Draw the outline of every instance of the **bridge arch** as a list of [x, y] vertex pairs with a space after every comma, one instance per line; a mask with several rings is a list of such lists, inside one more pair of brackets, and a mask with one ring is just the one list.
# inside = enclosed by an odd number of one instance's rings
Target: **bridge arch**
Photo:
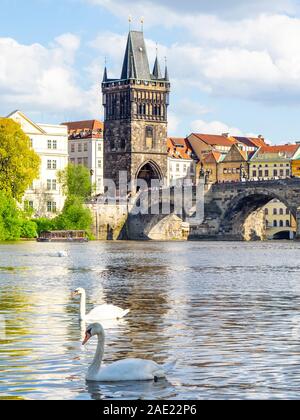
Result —
[[282, 203], [288, 208], [296, 220], [297, 212], [297, 207], [294, 207], [294, 203], [288, 198], [288, 194], [283, 193], [273, 188], [256, 188], [258, 187], [241, 192], [237, 191], [235, 195], [228, 201], [220, 220], [219, 234], [233, 239], [254, 240], [263, 239], [265, 231], [264, 219], [264, 215], [261, 211], [268, 203], [275, 199], [279, 200]]

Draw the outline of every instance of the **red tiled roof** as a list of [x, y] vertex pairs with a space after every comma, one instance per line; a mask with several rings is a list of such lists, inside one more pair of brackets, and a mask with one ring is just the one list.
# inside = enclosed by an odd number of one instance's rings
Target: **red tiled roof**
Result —
[[61, 125], [65, 125], [68, 127], [68, 131], [70, 132], [79, 131], [90, 130], [95, 131], [100, 130], [104, 131], [104, 125], [101, 121], [95, 120], [87, 120], [83, 121], [67, 122], [61, 124]]
[[262, 138], [249, 138], [252, 143], [256, 146], [259, 147], [263, 147], [267, 145], [265, 142], [266, 141]]
[[227, 137], [220, 135], [215, 135], [203, 134], [193, 133], [191, 134], [200, 140], [201, 140], [205, 143], [211, 146], [222, 146], [229, 147], [238, 142], [232, 137]]
[[191, 160], [192, 158], [191, 153], [192, 155], [192, 150], [187, 140], [188, 139], [180, 138], [168, 138], [167, 141], [168, 153], [169, 157], [175, 158], [178, 159], [186, 159]]
[[213, 151], [203, 155], [203, 162], [208, 163], [215, 163], [219, 162], [220, 159], [222, 155], [221, 153], [216, 151]]
[[266, 146], [266, 144], [263, 138], [256, 138], [244, 137], [240, 137], [234, 136], [235, 139], [239, 142], [249, 147], [254, 147], [258, 148]]
[[286, 144], [288, 145], [269, 146], [260, 147], [259, 154], [276, 153], [280, 153], [295, 154], [298, 149], [299, 149], [300, 145], [298, 144]]

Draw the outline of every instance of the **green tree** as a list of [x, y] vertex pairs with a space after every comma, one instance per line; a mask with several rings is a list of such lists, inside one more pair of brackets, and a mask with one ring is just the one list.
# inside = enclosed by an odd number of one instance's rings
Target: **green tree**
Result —
[[37, 231], [37, 225], [34, 221], [30, 220], [23, 220], [21, 224], [21, 238], [26, 238], [30, 239], [35, 238], [38, 236]]
[[10, 119], [2, 118], [0, 120], [0, 189], [17, 200], [20, 201], [29, 185], [39, 176], [40, 158], [30, 147], [30, 140], [23, 131], [19, 124]]
[[12, 241], [20, 239], [22, 219], [20, 210], [17, 207], [15, 200], [10, 196], [3, 191], [0, 191], [0, 241], [7, 241], [11, 240]]
[[71, 196], [67, 198], [62, 214], [58, 216], [55, 220], [56, 225], [59, 230], [84, 230], [90, 232], [91, 227], [92, 223], [92, 216], [90, 210], [84, 207], [83, 202], [81, 197], [75, 196]]
[[90, 177], [90, 171], [85, 167], [81, 165], [77, 165], [69, 164], [65, 170], [59, 171], [58, 175], [59, 181], [62, 185], [66, 195], [69, 197], [74, 196], [82, 198], [84, 200], [92, 196], [93, 188]]

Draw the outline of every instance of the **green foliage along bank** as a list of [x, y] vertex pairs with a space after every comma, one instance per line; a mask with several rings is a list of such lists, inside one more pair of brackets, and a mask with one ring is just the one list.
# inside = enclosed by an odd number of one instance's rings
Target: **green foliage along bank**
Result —
[[83, 166], [76, 166], [70, 164], [65, 170], [58, 173], [59, 181], [63, 186], [67, 198], [62, 213], [55, 218], [51, 220], [43, 218], [36, 220], [38, 235], [43, 231], [52, 230], [85, 230], [91, 238], [92, 215], [89, 209], [86, 208], [84, 204], [85, 200], [91, 196], [93, 188], [90, 178], [90, 173], [88, 169]]
[[0, 118], [0, 190], [18, 201], [21, 201], [25, 192], [34, 179], [39, 178], [40, 158], [30, 146], [30, 139], [23, 131], [18, 123], [10, 119], [4, 118]]

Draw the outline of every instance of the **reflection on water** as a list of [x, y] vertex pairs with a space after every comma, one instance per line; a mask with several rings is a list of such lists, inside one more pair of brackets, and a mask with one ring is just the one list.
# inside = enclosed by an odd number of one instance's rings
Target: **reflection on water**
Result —
[[[140, 243], [111, 243], [69, 244], [64, 245], [27, 243], [0, 246], [0, 399], [136, 399], [267, 398], [298, 398], [300, 389], [300, 288], [299, 243]], [[71, 292], [78, 287], [85, 287], [88, 298], [88, 311], [93, 305], [106, 303], [132, 309], [129, 316], [121, 321], [109, 321], [104, 324], [107, 334], [104, 364], [128, 357], [150, 358], [161, 364], [177, 358], [177, 366], [168, 376], [168, 380], [155, 383], [98, 384], [85, 382], [85, 373], [96, 349], [96, 340], [91, 340], [87, 347], [80, 345], [86, 326], [79, 322], [79, 302], [71, 297]], [[58, 258], [59, 251], [67, 251], [66, 258]]]

